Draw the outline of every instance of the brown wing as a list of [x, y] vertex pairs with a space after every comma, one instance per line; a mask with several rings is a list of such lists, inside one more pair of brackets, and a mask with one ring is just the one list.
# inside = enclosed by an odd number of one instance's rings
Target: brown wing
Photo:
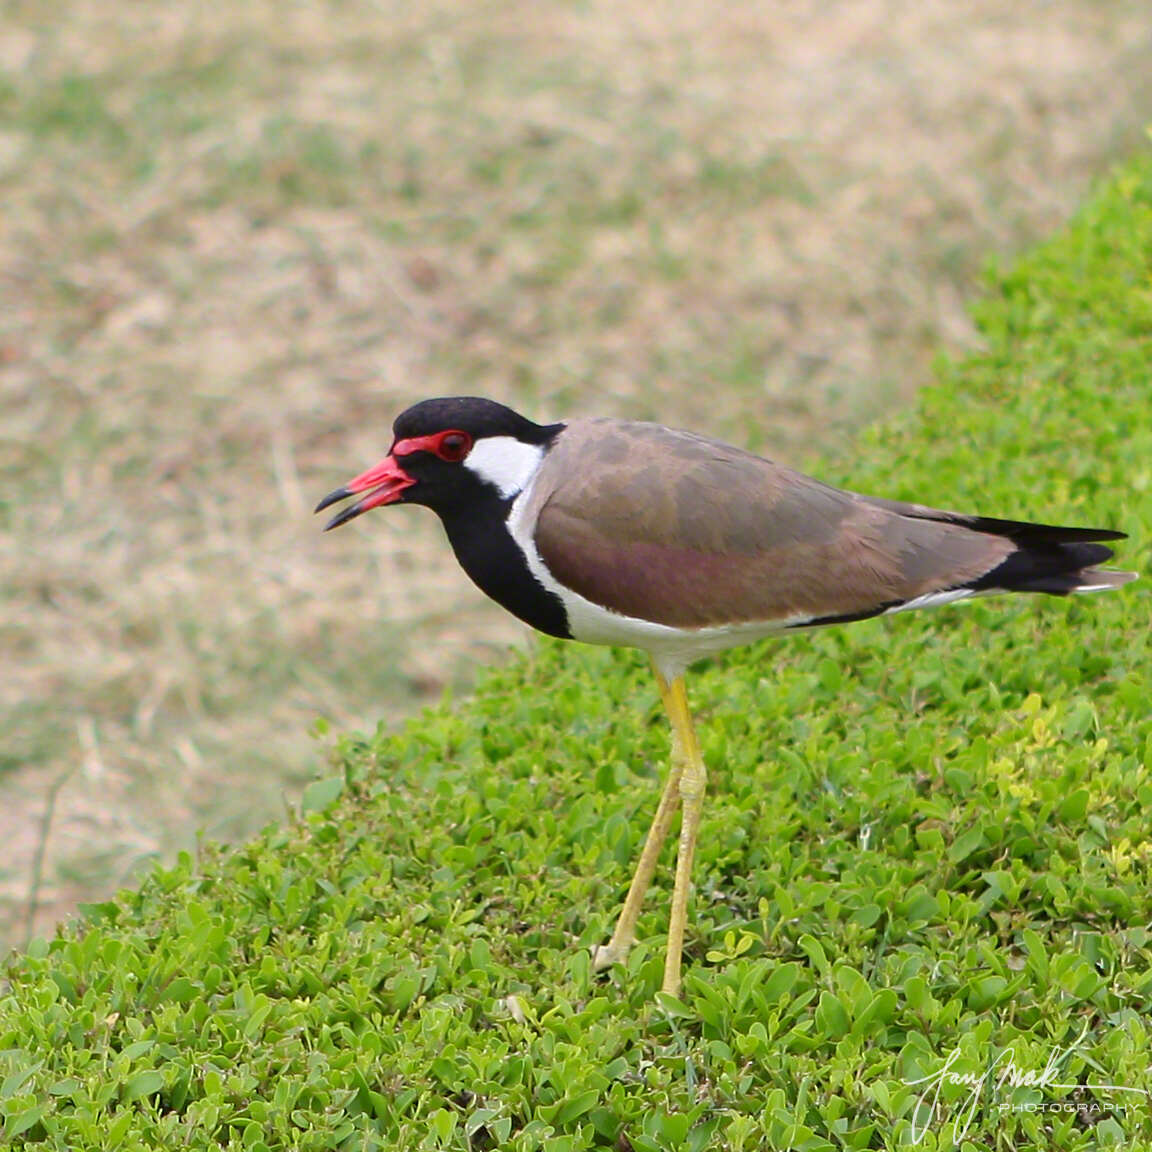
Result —
[[557, 579], [587, 599], [621, 613], [675, 626], [696, 627], [801, 616], [826, 617], [865, 615], [919, 596], [977, 580], [1016, 550], [1012, 541], [963, 527], [962, 517], [918, 506], [876, 501], [841, 490], [719, 442], [649, 424], [599, 420], [570, 422], [541, 469], [535, 490], [536, 544], [543, 562]]

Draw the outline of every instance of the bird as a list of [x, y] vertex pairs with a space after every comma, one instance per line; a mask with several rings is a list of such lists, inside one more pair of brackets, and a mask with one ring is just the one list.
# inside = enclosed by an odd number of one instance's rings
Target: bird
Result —
[[1137, 574], [1098, 567], [1114, 554], [1103, 542], [1124, 539], [1122, 531], [1042, 524], [959, 513], [842, 490], [722, 441], [652, 423], [584, 417], [540, 425], [497, 401], [480, 397], [442, 397], [417, 402], [394, 419], [392, 444], [384, 459], [320, 500], [316, 512], [349, 500], [324, 526], [332, 530], [379, 506], [421, 504], [438, 514], [459, 564], [480, 590], [534, 629], [552, 636], [602, 645], [630, 646], [648, 652], [671, 728], [670, 768], [611, 939], [592, 952], [596, 972], [623, 961], [634, 944], [641, 907], [678, 808], [680, 824], [661, 991], [679, 997], [692, 868], [708, 776], [685, 693], [685, 671], [701, 658], [772, 635], [857, 621], [1002, 592], [1064, 594], [1118, 589]]

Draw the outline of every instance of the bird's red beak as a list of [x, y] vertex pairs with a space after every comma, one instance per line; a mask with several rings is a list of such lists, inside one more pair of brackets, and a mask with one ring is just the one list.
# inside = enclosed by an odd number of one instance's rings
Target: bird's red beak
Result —
[[358, 493], [367, 492], [361, 499], [341, 510], [325, 526], [324, 530], [328, 531], [350, 521], [370, 509], [396, 502], [405, 489], [416, 483], [415, 479], [402, 469], [392, 454], [381, 462], [358, 476], [346, 485], [331, 492], [316, 506], [315, 512], [319, 512], [340, 501]]

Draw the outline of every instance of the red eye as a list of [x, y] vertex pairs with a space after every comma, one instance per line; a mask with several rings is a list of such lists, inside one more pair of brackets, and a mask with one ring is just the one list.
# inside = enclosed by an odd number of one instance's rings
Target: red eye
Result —
[[455, 463], [462, 461], [467, 455], [472, 446], [472, 439], [467, 433], [453, 430], [442, 433], [438, 438], [434, 450], [437, 456], [446, 462]]

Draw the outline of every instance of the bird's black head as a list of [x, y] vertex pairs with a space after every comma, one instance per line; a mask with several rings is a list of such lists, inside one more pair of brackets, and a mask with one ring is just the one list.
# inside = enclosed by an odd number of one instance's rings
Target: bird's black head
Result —
[[327, 496], [318, 504], [316, 512], [355, 494], [365, 493], [361, 499], [341, 510], [325, 527], [338, 527], [373, 507], [396, 503], [424, 504], [445, 518], [460, 514], [479, 501], [510, 501], [526, 486], [562, 424], [540, 426], [500, 403], [477, 397], [451, 397], [425, 400], [403, 411], [393, 424], [394, 441], [386, 459]]

